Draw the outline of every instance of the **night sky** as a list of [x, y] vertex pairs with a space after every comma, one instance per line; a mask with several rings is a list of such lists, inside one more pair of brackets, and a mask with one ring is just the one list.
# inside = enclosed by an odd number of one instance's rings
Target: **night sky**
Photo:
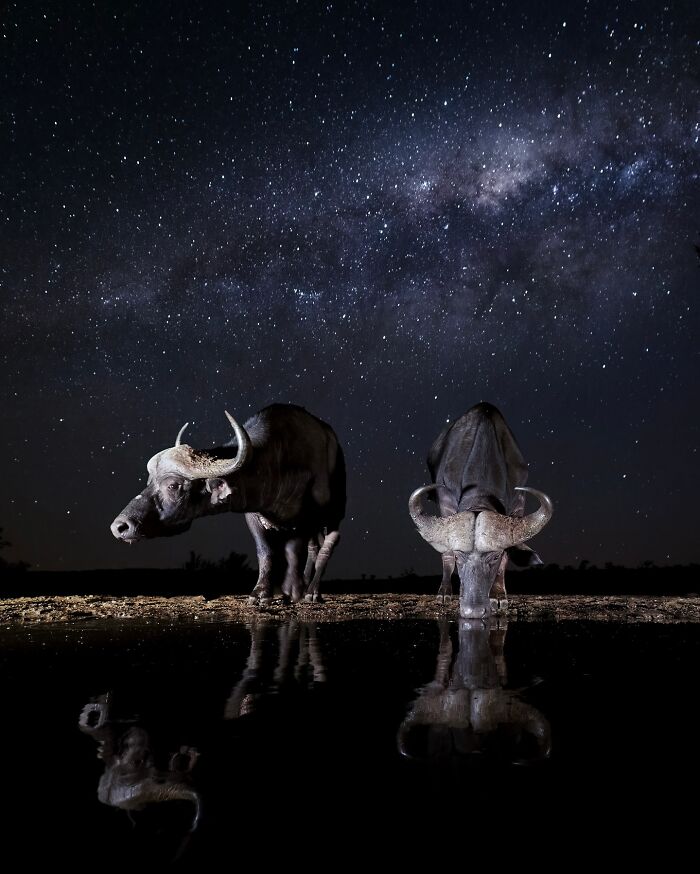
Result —
[[697, 2], [479, 3], [38, 3], [29, 1], [1, 7], [0, 265], [3, 438], [0, 522], [13, 547], [2, 554], [42, 569], [181, 565], [191, 548], [215, 559], [234, 549], [254, 554], [244, 520], [231, 515], [197, 521], [186, 535], [126, 547], [113, 539], [108, 524], [146, 482], [145, 462], [189, 420], [188, 442], [205, 448], [230, 437], [224, 407], [241, 421], [271, 402], [297, 402], [333, 425], [347, 454], [349, 511], [327, 576], [439, 572], [440, 558], [415, 532], [406, 508], [410, 491], [429, 480], [424, 456], [442, 427], [482, 399], [500, 407], [530, 464], [529, 484], [552, 495], [556, 515], [533, 544], [546, 562], [684, 563], [698, 559], [700, 265], [699, 55]]

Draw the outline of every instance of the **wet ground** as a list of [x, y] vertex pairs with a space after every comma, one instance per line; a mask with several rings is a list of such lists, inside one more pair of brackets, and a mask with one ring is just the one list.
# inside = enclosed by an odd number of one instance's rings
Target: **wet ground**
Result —
[[[355, 619], [392, 619], [456, 617], [458, 612], [457, 600], [447, 607], [438, 604], [432, 595], [390, 594], [348, 594], [328, 595], [323, 605], [300, 603], [287, 607], [279, 598], [263, 609], [249, 605], [246, 596], [232, 596], [207, 599], [203, 595], [166, 597], [158, 596], [119, 596], [99, 595], [37, 596], [0, 600], [0, 624], [16, 623], [82, 622], [94, 619], [195, 620], [246, 621], [258, 616], [282, 620], [294, 618], [306, 621], [333, 622]], [[700, 597], [517, 595], [509, 599], [508, 621], [575, 620], [670, 623], [700, 622]]]
[[[4, 800], [3, 849], [6, 858], [22, 856], [24, 868], [50, 864], [82, 869], [155, 870], [170, 864], [200, 870], [257, 865], [415, 864], [418, 858], [467, 863], [475, 849], [500, 858], [516, 849], [522, 860], [557, 856], [559, 841], [569, 840], [569, 851], [632, 852], [651, 843], [679, 848], [695, 834], [687, 824], [700, 770], [697, 760], [697, 701], [700, 625], [694, 623], [561, 621], [516, 621], [487, 628], [443, 613], [437, 618], [354, 618], [311, 607], [312, 618], [250, 611], [241, 599], [224, 599], [212, 609], [241, 609], [246, 621], [223, 621], [202, 611], [187, 617], [186, 599], [167, 599], [176, 609], [168, 619], [137, 611], [152, 599], [82, 600], [70, 622], [17, 622], [0, 627], [0, 678], [4, 712], [0, 727]], [[340, 601], [379, 611], [434, 610], [427, 600], [402, 597], [395, 608], [357, 597]], [[120, 620], [89, 618], [86, 608], [125, 613]]]

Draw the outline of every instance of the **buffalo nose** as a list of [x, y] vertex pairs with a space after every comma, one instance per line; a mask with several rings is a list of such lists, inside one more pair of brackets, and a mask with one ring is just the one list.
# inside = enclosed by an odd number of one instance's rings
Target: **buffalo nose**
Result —
[[127, 539], [133, 536], [135, 531], [134, 524], [127, 518], [123, 516], [118, 516], [111, 525], [111, 530], [116, 539]]

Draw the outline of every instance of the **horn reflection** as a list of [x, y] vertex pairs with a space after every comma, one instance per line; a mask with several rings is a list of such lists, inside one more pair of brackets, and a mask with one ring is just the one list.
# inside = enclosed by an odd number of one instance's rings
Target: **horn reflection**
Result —
[[408, 758], [442, 763], [477, 764], [532, 764], [548, 758], [551, 750], [551, 732], [549, 723], [542, 713], [523, 699], [518, 691], [506, 688], [507, 679], [504, 646], [507, 627], [460, 619], [458, 623], [458, 644], [455, 650], [451, 633], [452, 623], [445, 619], [439, 621], [439, 645], [434, 679], [420, 690], [398, 731], [397, 742], [400, 753]]
[[186, 683], [158, 698], [145, 697], [135, 685], [97, 696], [83, 707], [78, 720], [79, 730], [93, 739], [97, 746], [97, 757], [105, 766], [97, 787], [97, 799], [104, 805], [125, 812], [134, 826], [133, 837], [155, 862], [179, 859], [211, 809], [205, 800], [209, 797], [213, 820], [222, 813], [216, 810], [220, 789], [210, 781], [227, 781], [234, 785], [241, 772], [241, 758], [250, 758], [249, 736], [259, 734], [263, 701], [273, 710], [262, 717], [276, 716], [275, 706], [287, 703], [325, 683], [326, 675], [315, 624], [293, 620], [281, 625], [269, 620], [256, 619], [247, 624], [250, 641], [246, 664], [227, 699], [224, 687], [213, 701], [208, 692], [200, 697]]

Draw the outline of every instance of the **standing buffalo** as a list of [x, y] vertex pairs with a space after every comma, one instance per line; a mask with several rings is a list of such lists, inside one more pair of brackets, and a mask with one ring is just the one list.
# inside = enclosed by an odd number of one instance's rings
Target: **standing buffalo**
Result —
[[[543, 493], [523, 486], [527, 478], [527, 467], [513, 435], [500, 412], [491, 404], [479, 403], [443, 431], [431, 447], [427, 462], [434, 483], [415, 490], [409, 500], [409, 511], [422, 537], [442, 554], [444, 574], [437, 598], [444, 602], [452, 598], [452, 575], [456, 566], [460, 581], [460, 615], [467, 619], [481, 619], [489, 616], [493, 610], [504, 611], [507, 607], [504, 576], [508, 558], [520, 566], [541, 564], [539, 556], [523, 544], [542, 530], [551, 517], [553, 509], [551, 500]], [[424, 515], [420, 505], [421, 495], [436, 489], [440, 516]], [[524, 492], [530, 492], [540, 501], [540, 509], [524, 517]]]
[[226, 412], [236, 438], [228, 445], [203, 451], [180, 442], [186, 425], [179, 432], [174, 446], [153, 455], [147, 466], [149, 476], [146, 488], [126, 506], [110, 526], [115, 538], [130, 543], [147, 538], [177, 534], [187, 530], [195, 518], [227, 510], [243, 513], [255, 540], [260, 575], [249, 600], [264, 603], [272, 598], [274, 578], [283, 566], [282, 591], [286, 600], [321, 601], [320, 582], [326, 565], [339, 539], [339, 526], [345, 511], [346, 494], [344, 456], [332, 428], [299, 406], [275, 404], [263, 409], [241, 426]]

